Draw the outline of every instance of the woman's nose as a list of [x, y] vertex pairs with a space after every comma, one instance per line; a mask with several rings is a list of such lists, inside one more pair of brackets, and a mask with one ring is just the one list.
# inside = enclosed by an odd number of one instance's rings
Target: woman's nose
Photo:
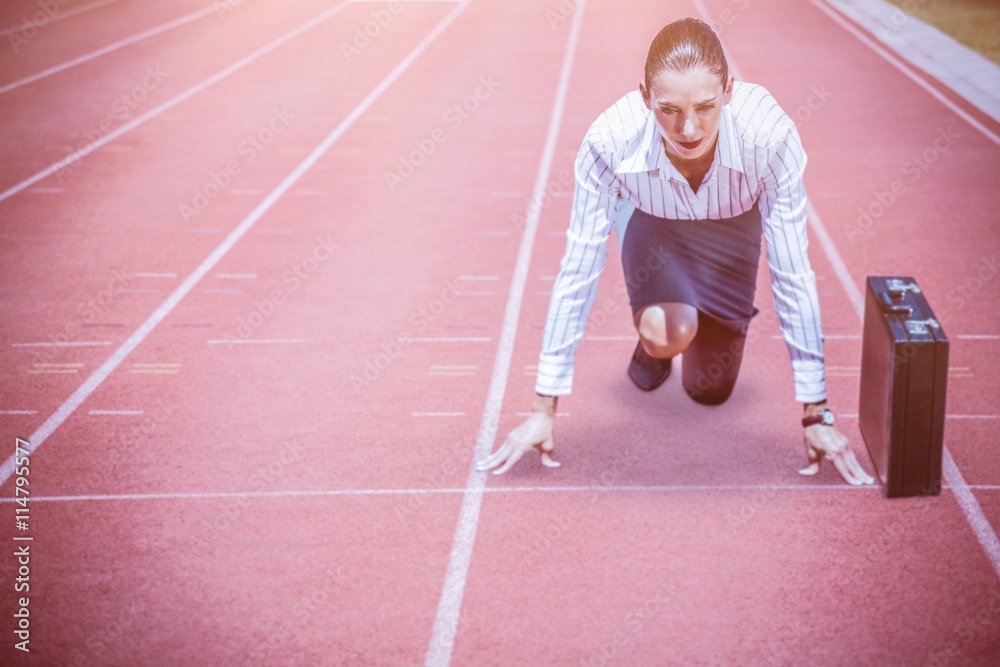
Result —
[[697, 131], [697, 126], [694, 120], [693, 116], [687, 116], [684, 121], [681, 132], [683, 136], [693, 138]]

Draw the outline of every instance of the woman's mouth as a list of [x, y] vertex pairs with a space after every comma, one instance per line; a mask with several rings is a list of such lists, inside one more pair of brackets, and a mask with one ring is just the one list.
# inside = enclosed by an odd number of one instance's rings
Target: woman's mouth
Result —
[[702, 142], [703, 138], [693, 142], [689, 142], [677, 141], [678, 145], [688, 150], [696, 149]]

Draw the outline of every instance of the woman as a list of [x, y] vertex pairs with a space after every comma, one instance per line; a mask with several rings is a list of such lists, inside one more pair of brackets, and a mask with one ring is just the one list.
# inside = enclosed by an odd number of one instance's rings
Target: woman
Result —
[[734, 82], [717, 36], [706, 23], [686, 18], [667, 25], [651, 43], [641, 85], [602, 114], [589, 129], [575, 164], [576, 183], [567, 247], [551, 297], [531, 417], [511, 432], [501, 447], [476, 467], [502, 474], [534, 446], [547, 467], [560, 465], [552, 458], [554, 419], [558, 396], [570, 393], [575, 352], [597, 292], [597, 279], [606, 261], [606, 243], [612, 229], [617, 227], [626, 284], [639, 340], [629, 366], [629, 375], [642, 390], [651, 391], [668, 379], [674, 356], [683, 352], [682, 385], [694, 401], [714, 406], [728, 399], [737, 379], [749, 323], [760, 311], [753, 306], [762, 232], [765, 237], [774, 301], [793, 367], [796, 400], [805, 406], [802, 422], [809, 466], [799, 472], [814, 475], [825, 456], [850, 484], [873, 483], [848, 447], [848, 439], [833, 426], [833, 415], [826, 402], [821, 321], [814, 274], [807, 255], [806, 204], [802, 175], [806, 160], [796, 128], [767, 91], [758, 85]]

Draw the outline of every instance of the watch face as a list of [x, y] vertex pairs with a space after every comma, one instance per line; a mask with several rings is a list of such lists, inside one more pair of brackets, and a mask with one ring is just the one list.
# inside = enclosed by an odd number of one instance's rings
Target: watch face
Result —
[[834, 417], [833, 413], [829, 409], [825, 409], [821, 414], [823, 419], [822, 423], [826, 425], [832, 425], [834, 422]]

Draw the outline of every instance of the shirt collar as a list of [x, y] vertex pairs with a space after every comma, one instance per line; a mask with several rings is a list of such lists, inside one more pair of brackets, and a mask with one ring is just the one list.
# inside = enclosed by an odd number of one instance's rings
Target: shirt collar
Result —
[[[646, 121], [640, 136], [627, 150], [616, 171], [618, 174], [629, 173], [649, 172], [665, 169], [667, 173], [681, 178], [679, 173], [666, 156], [663, 146], [662, 134], [652, 111], [646, 109]], [[723, 107], [714, 163], [745, 173], [742, 153], [738, 140], [732, 108], [728, 104]]]

